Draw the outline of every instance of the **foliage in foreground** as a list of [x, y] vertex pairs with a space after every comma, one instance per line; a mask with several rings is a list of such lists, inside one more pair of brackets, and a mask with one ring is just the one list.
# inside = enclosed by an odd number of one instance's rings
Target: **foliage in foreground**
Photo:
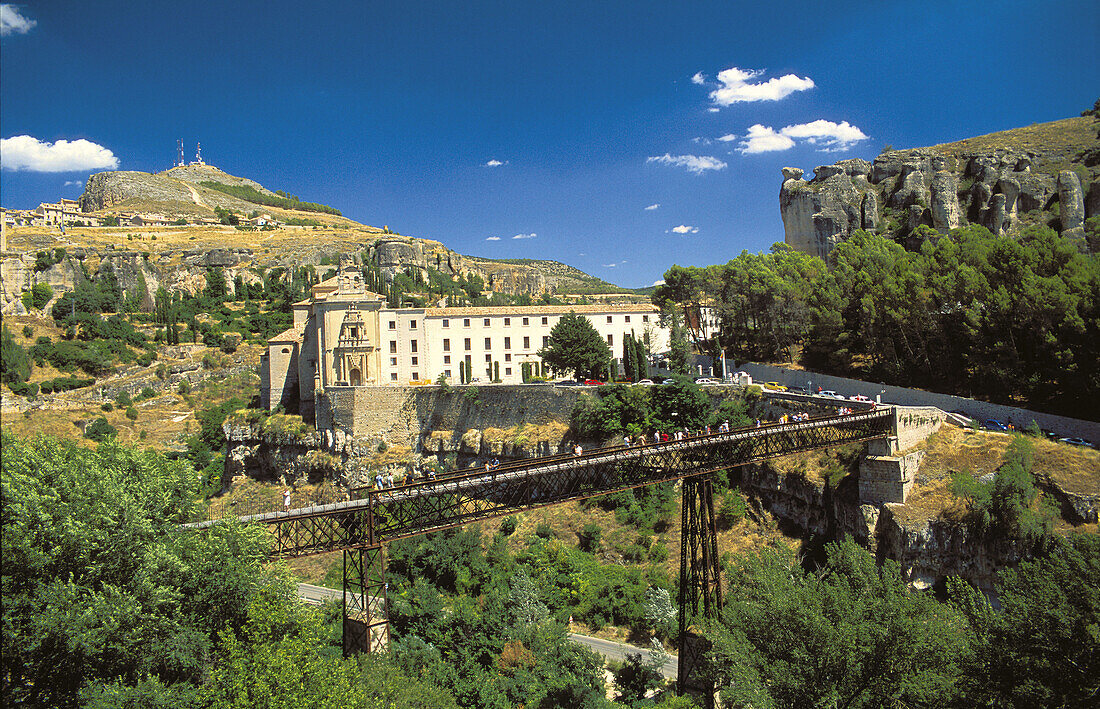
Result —
[[908, 591], [897, 565], [890, 561], [878, 567], [869, 553], [851, 542], [826, 545], [827, 561], [821, 569], [807, 572], [788, 549], [770, 549], [740, 561], [728, 570], [729, 592], [721, 620], [708, 624], [705, 633], [714, 643], [708, 666], [730, 707], [834, 706], [855, 707], [903, 706], [912, 707], [972, 706], [1025, 707], [1095, 706], [1100, 685], [1100, 536], [1082, 534], [1054, 543], [1049, 554], [1003, 574], [997, 588], [1003, 610], [995, 612], [981, 594], [957, 579], [950, 582], [951, 600], [944, 605], [928, 594]]
[[[387, 695], [403, 706], [454, 706], [448, 696], [411, 679], [378, 692], [395, 668], [343, 660], [332, 639], [322, 632], [319, 617], [301, 606], [284, 571], [267, 564], [267, 542], [261, 530], [226, 524], [202, 533], [180, 531], [178, 524], [190, 518], [197, 493], [197, 474], [188, 464], [107, 440], [94, 450], [47, 438], [19, 439], [2, 434], [3, 604], [3, 694], [9, 706], [338, 707], [382, 707]], [[333, 685], [348, 691], [329, 694]]]

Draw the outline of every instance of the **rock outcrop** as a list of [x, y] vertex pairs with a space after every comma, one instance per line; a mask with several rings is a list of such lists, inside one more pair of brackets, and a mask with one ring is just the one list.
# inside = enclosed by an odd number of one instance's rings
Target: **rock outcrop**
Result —
[[[1016, 235], [1030, 225], [1047, 224], [1087, 246], [1085, 220], [1100, 213], [1100, 165], [1087, 157], [1097, 150], [1081, 150], [1081, 145], [1099, 145], [1093, 118], [1078, 118], [927, 148], [882, 152], [872, 163], [862, 160], [845, 160], [815, 168], [813, 180], [804, 180], [800, 168], [784, 167], [779, 201], [787, 244], [801, 251], [823, 257], [858, 229], [877, 231], [906, 242], [920, 226], [929, 226], [942, 233], [971, 224], [983, 225], [996, 234]], [[1043, 138], [1052, 142], [1049, 148], [1042, 145]], [[918, 240], [928, 233], [920, 230]]]

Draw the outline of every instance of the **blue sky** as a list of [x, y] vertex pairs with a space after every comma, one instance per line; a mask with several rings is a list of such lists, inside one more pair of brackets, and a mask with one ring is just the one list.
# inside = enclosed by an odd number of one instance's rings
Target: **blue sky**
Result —
[[1092, 1], [975, 3], [809, 2], [762, 3], [582, 2], [112, 2], [36, 2], [0, 7], [0, 136], [4, 141], [0, 203], [14, 209], [80, 193], [87, 176], [117, 162], [119, 170], [159, 171], [169, 166], [181, 137], [191, 158], [199, 140], [207, 162], [308, 200], [331, 204], [358, 221], [441, 242], [458, 252], [488, 257], [557, 259], [624, 286], [650, 285], [673, 263], [703, 265], [764, 249], [784, 237], [777, 201], [783, 166], [813, 167], [849, 157], [873, 158], [886, 145], [912, 148], [1077, 115], [1100, 97], [1100, 4]]

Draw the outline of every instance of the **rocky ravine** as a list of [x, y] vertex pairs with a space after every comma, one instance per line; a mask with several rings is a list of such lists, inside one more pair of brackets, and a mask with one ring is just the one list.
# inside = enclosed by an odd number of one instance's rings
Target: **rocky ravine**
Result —
[[1030, 224], [1048, 224], [1086, 246], [1085, 220], [1100, 213], [1100, 138], [1096, 138], [1096, 119], [1084, 117], [927, 148], [885, 151], [871, 162], [855, 158], [817, 167], [811, 180], [803, 180], [801, 168], [785, 167], [779, 201], [787, 245], [822, 258], [858, 229], [886, 233], [905, 240], [924, 224], [942, 233], [967, 224], [980, 224], [996, 234], [1016, 234]]

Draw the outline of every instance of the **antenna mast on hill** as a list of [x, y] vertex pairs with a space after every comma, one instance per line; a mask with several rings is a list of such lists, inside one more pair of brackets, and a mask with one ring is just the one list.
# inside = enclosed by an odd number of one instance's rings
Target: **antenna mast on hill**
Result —
[[203, 162], [201, 156], [201, 143], [197, 142], [196, 163], [200, 165], [204, 163]]
[[177, 158], [175, 166], [180, 167], [184, 167], [185, 165], [184, 153], [183, 140], [178, 138], [177, 145]]

